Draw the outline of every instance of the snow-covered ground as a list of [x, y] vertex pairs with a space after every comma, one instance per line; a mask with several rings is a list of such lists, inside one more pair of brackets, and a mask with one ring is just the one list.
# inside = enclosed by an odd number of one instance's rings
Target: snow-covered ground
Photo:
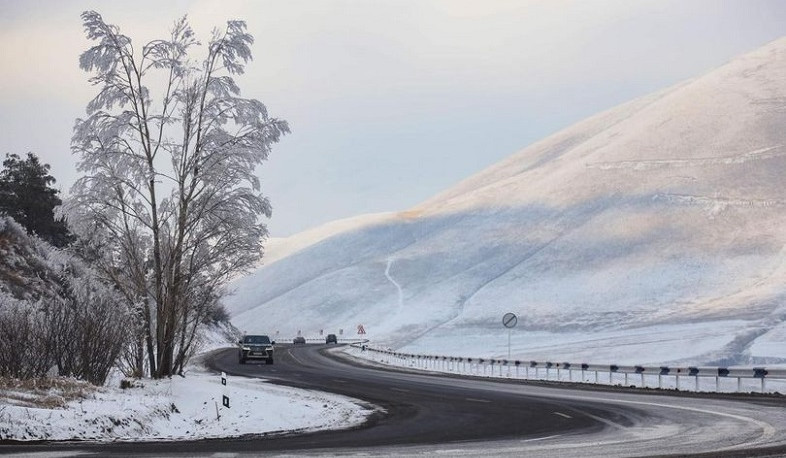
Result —
[[[239, 436], [249, 434], [268, 434], [348, 428], [362, 423], [375, 408], [342, 396], [278, 386], [256, 379], [229, 376], [226, 388], [222, 385], [220, 376], [192, 366], [184, 378], [177, 376], [170, 379], [136, 381], [133, 388], [121, 389], [117, 383], [99, 389], [79, 382], [64, 380], [56, 382], [59, 387], [48, 387], [44, 390], [31, 390], [29, 382], [16, 387], [8, 385], [0, 393], [0, 440], [84, 440], [107, 441], [172, 440]], [[230, 398], [230, 408], [225, 408], [222, 403], [224, 393]]]
[[517, 313], [520, 321], [511, 334], [513, 358], [629, 364], [741, 365], [786, 363], [786, 231], [786, 187], [782, 186], [786, 170], [786, 39], [780, 39], [700, 77], [603, 112], [536, 143], [408, 211], [364, 216], [322, 226], [273, 243], [263, 266], [233, 283], [236, 294], [227, 301], [233, 322], [243, 330], [292, 337], [300, 331], [306, 337], [319, 337], [319, 329], [349, 337], [362, 324], [376, 344], [409, 351], [500, 357], [507, 356], [507, 333], [500, 321], [505, 312]]

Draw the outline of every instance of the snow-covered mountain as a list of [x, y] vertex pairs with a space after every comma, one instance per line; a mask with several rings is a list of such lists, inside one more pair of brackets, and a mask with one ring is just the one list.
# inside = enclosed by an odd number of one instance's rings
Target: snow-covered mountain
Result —
[[317, 335], [319, 330], [355, 335], [356, 325], [363, 324], [372, 339], [396, 348], [432, 353], [489, 356], [507, 355], [507, 333], [500, 321], [506, 311], [519, 315], [519, 324], [512, 332], [513, 356], [524, 359], [634, 363], [688, 362], [695, 364], [786, 363], [786, 53], [786, 39], [780, 39], [700, 77], [598, 114], [532, 145], [408, 211], [364, 216], [323, 226], [271, 244], [265, 266], [234, 283], [236, 294], [227, 301], [236, 327], [279, 334], [279, 339], [290, 338], [300, 329], [306, 335]]

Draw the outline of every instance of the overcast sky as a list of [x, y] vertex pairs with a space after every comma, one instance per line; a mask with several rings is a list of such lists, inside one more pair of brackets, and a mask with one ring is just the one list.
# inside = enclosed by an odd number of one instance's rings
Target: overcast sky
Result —
[[239, 81], [244, 96], [264, 101], [272, 115], [289, 120], [293, 132], [274, 147], [270, 160], [258, 170], [265, 194], [273, 201], [274, 214], [268, 225], [273, 236], [285, 236], [331, 220], [364, 213], [407, 209], [537, 140], [604, 109], [711, 70], [736, 56], [786, 34], [786, 2], [773, 0], [575, 1], [410, 0], [217, 1], [205, 0], [111, 2], [66, 0], [38, 1], [0, 0], [0, 154], [34, 152], [50, 165], [64, 195], [77, 176], [70, 150], [71, 129], [95, 92], [78, 66], [78, 55], [90, 45], [83, 35], [79, 13], [93, 8], [138, 43], [165, 36], [173, 21], [186, 13], [197, 34], [206, 41], [213, 26], [222, 26], [227, 19], [244, 19], [255, 38], [254, 60]]

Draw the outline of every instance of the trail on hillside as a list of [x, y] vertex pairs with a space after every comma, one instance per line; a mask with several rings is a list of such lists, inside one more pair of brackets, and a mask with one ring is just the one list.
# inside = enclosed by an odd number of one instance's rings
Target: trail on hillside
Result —
[[390, 274], [390, 269], [394, 261], [394, 258], [387, 258], [387, 265], [385, 271], [385, 275], [388, 280], [397, 288], [398, 294], [398, 312], [401, 312], [403, 309], [403, 291], [400, 285], [394, 280]]

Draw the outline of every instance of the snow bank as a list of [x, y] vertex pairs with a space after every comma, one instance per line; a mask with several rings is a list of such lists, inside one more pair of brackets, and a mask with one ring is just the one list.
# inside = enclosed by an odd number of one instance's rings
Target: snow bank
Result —
[[249, 434], [268, 434], [348, 428], [361, 424], [374, 408], [346, 397], [273, 385], [262, 380], [237, 377], [228, 377], [227, 394], [230, 399], [230, 408], [222, 407], [223, 388], [219, 376], [202, 370], [190, 370], [186, 376], [162, 380], [143, 380], [136, 383], [136, 387], [125, 389], [104, 387], [86, 394], [84, 398], [70, 401], [62, 407], [35, 407], [36, 400], [21, 401], [22, 393], [3, 392], [0, 396], [0, 440], [87, 440], [102, 441], [187, 440], [239, 436]]

